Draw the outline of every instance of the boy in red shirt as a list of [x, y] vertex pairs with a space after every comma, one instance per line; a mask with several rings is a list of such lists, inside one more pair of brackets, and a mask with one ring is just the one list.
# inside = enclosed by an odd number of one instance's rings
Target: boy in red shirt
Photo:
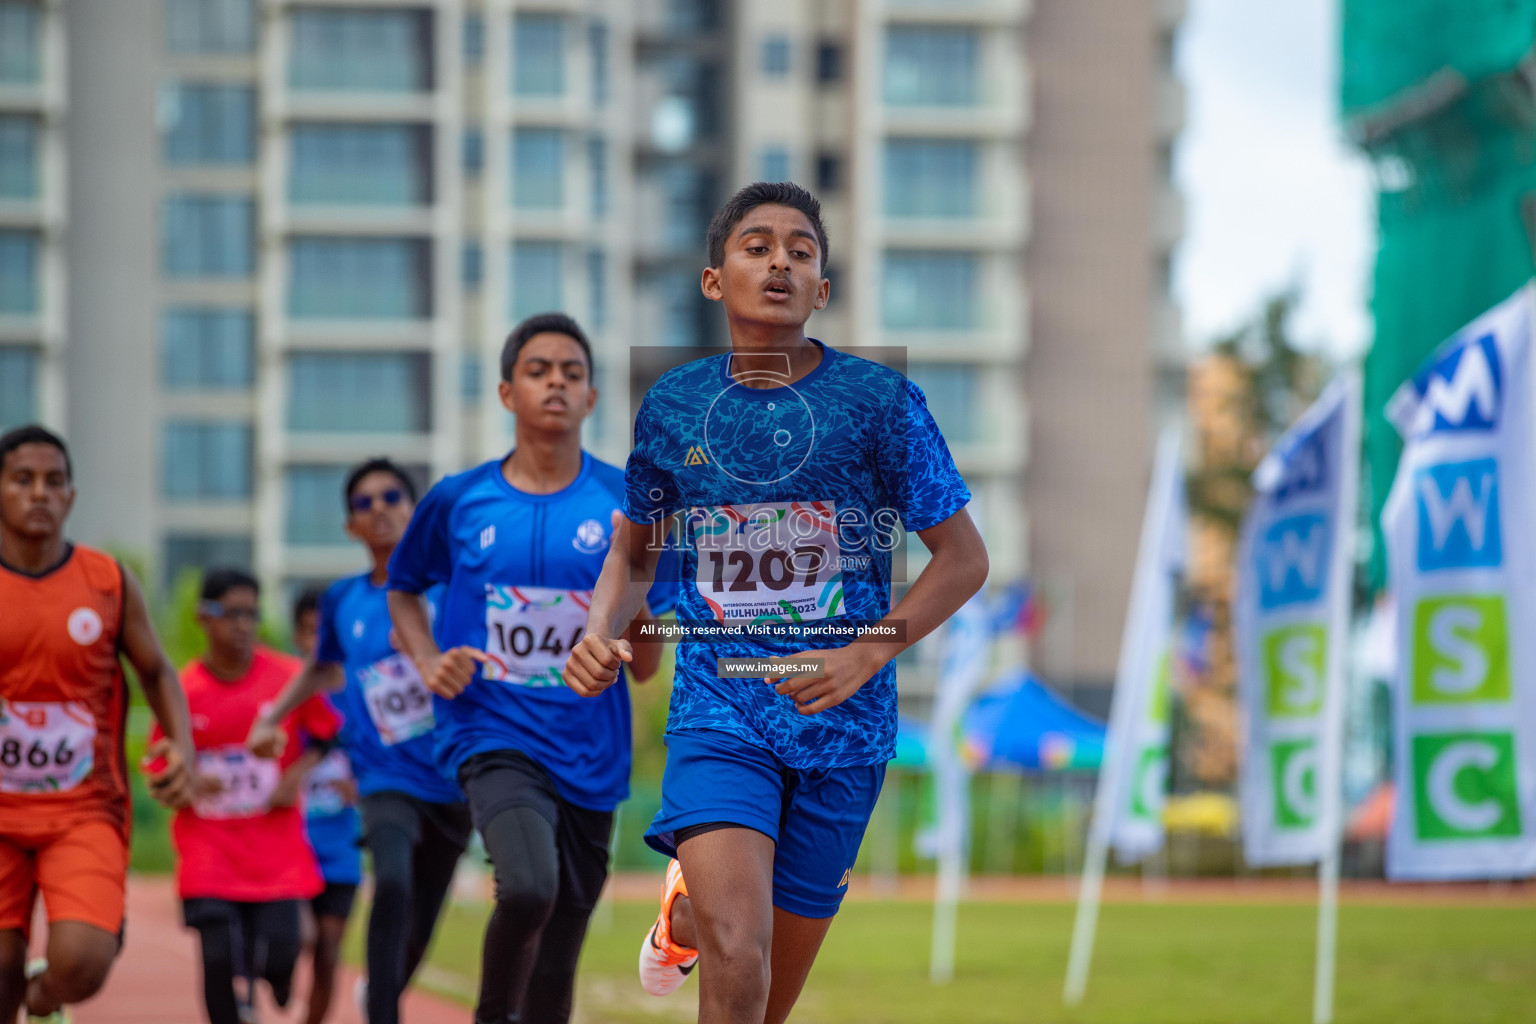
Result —
[[301, 904], [319, 893], [323, 885], [296, 800], [305, 773], [324, 753], [324, 743], [303, 748], [297, 730], [323, 742], [333, 740], [340, 726], [336, 714], [320, 699], [309, 700], [284, 722], [287, 743], [276, 760], [258, 759], [243, 746], [254, 720], [302, 667], [298, 660], [256, 645], [259, 591], [257, 580], [238, 570], [218, 570], [205, 576], [198, 619], [209, 640], [208, 653], [183, 669], [196, 753], [196, 796], [192, 807], [179, 812], [172, 825], [173, 839], [178, 855], [177, 878], [186, 924], [201, 934], [205, 1000], [210, 1024], [240, 1024], [240, 1009], [233, 978], [267, 979], [278, 1006], [287, 1005], [293, 969], [301, 947]]

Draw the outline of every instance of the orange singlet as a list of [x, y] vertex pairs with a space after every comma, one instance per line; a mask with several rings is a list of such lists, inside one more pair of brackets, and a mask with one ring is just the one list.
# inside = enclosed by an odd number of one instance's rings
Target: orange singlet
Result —
[[75, 545], [59, 566], [38, 577], [29, 576], [0, 564], [0, 930], [27, 930], [35, 891], [43, 893], [50, 921], [77, 920], [117, 933], [121, 927], [130, 817], [123, 737], [127, 704], [126, 684], [118, 658], [124, 603], [124, 571], [111, 556]]

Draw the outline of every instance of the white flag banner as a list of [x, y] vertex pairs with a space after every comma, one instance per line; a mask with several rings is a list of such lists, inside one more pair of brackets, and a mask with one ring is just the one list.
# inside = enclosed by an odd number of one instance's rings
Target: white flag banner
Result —
[[1120, 863], [1135, 863], [1160, 850], [1164, 837], [1162, 817], [1166, 801], [1169, 759], [1169, 683], [1177, 579], [1185, 564], [1187, 517], [1181, 447], [1177, 432], [1170, 431], [1159, 438], [1141, 543], [1147, 550], [1139, 552], [1115, 689], [1106, 748], [1119, 752], [1114, 767], [1120, 777], [1108, 838]]
[[1255, 494], [1240, 537], [1234, 621], [1244, 739], [1240, 786], [1245, 860], [1253, 866], [1297, 865], [1321, 861], [1338, 834], [1345, 668], [1353, 579], [1360, 431], [1360, 377], [1352, 370], [1341, 373], [1277, 443], [1253, 475]]
[[1393, 398], [1387, 409], [1406, 445], [1381, 519], [1397, 616], [1394, 715], [1396, 810], [1389, 839], [1387, 870], [1392, 879], [1513, 878], [1536, 873], [1536, 603], [1536, 435], [1533, 426], [1532, 328], [1536, 318], [1536, 285], [1529, 285], [1451, 338]]

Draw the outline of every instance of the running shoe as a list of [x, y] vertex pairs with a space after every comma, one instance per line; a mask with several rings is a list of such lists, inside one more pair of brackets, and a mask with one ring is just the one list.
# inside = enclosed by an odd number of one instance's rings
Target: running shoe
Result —
[[679, 862], [674, 859], [669, 863], [662, 887], [660, 910], [657, 918], [642, 944], [639, 957], [639, 972], [642, 986], [648, 994], [662, 996], [672, 993], [680, 987], [697, 962], [699, 951], [674, 944], [670, 937], [670, 915], [676, 897], [688, 894]]

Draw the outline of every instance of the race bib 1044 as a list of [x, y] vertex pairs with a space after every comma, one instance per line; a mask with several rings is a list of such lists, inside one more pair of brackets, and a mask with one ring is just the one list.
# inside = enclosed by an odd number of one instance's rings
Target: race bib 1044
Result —
[[698, 555], [696, 585], [718, 622], [800, 622], [824, 619], [840, 614], [843, 592], [835, 504], [829, 500], [717, 506], [690, 510], [687, 521], [690, 540]]
[[392, 746], [430, 731], [435, 724], [432, 700], [413, 663], [405, 656], [397, 653], [363, 668], [358, 674], [369, 713], [384, 746]]
[[242, 746], [229, 745], [197, 751], [196, 768], [198, 775], [214, 780], [218, 785], [217, 792], [196, 798], [193, 809], [198, 816], [207, 819], [227, 819], [255, 817], [268, 812], [280, 775], [276, 760], [255, 757]]
[[97, 733], [95, 720], [87, 705], [81, 702], [25, 702], [0, 700], [0, 793], [56, 793], [72, 790], [91, 774], [94, 764], [94, 746]]
[[572, 649], [584, 636], [592, 592], [538, 587], [488, 585], [486, 612], [487, 643], [485, 649], [491, 660], [481, 669], [485, 678], [528, 687], [564, 686], [561, 670]]

